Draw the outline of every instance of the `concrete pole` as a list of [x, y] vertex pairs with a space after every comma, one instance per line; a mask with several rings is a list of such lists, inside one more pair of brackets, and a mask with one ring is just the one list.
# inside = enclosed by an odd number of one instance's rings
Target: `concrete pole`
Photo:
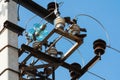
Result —
[[[0, 34], [0, 80], [19, 80], [19, 75], [15, 72], [19, 71], [18, 66], [18, 53], [17, 49], [13, 48], [14, 47], [18, 48], [16, 47], [18, 47], [18, 34], [13, 32], [13, 31], [6, 29]], [[6, 2], [4, 1], [8, 1], [6, 0], [0, 0], [0, 31], [2, 30], [4, 26], [3, 25], [6, 20], [7, 20], [15, 24], [17, 24], [17, 4], [11, 0], [8, 0], [10, 2]], [[11, 47], [12, 45], [13, 47]]]

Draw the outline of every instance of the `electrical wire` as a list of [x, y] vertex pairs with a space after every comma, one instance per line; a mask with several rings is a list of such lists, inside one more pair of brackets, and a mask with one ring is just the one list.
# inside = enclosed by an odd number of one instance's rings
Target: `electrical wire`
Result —
[[95, 18], [89, 15], [85, 14], [79, 14], [76, 16], [75, 17], [76, 20], [78, 16], [86, 16], [96, 21], [101, 27], [105, 33], [108, 43], [109, 47], [110, 45], [110, 39], [109, 35], [107, 31], [101, 22]]
[[28, 23], [36, 17], [38, 16], [36, 15], [33, 16], [26, 21], [25, 24], [25, 31], [27, 29]]
[[54, 11], [52, 12], [43, 18], [42, 19], [40, 22], [41, 24], [43, 20], [47, 18], [54, 13]]
[[[34, 18], [38, 16], [36, 15], [33, 16], [26, 21], [25, 24], [25, 29], [27, 29], [28, 23], [34, 19]], [[40, 20], [39, 24], [43, 22], [42, 21], [54, 13], [54, 11], [52, 12]]]
[[[19, 22], [20, 21], [20, 17], [19, 13], [20, 9], [20, 4], [19, 4], [18, 4], [17, 17], [18, 16], [17, 18]], [[19, 3], [19, 1], [19, 0], [18, 1], [18, 3]]]
[[105, 47], [107, 47], [119, 53], [120, 53], [120, 50], [117, 49], [112, 47], [110, 43], [111, 43], [110, 40], [110, 39], [109, 35], [107, 31], [101, 22], [95, 18], [89, 15], [85, 14], [80, 14], [76, 16], [75, 17], [76, 20], [78, 16], [86, 16], [92, 18], [94, 20], [100, 25], [104, 32], [105, 32], [108, 43], [109, 44]]
[[108, 45], [105, 47], [107, 47], [119, 53], [120, 53], [120, 50], [119, 50]]
[[106, 79], [92, 72], [88, 71], [87, 72], [103, 80], [107, 80]]
[[[26, 21], [25, 26], [25, 30], [26, 30], [29, 22], [31, 21], [36, 17], [38, 16], [36, 15], [33, 16], [29, 19]], [[54, 13], [54, 11], [52, 12], [40, 20], [39, 24], [41, 24], [44, 19], [45, 19]]]
[[[42, 21], [49, 17], [50, 16], [54, 13], [54, 11], [52, 12], [43, 18], [41, 20], [39, 24], [43, 22]], [[62, 6], [64, 2], [61, 2], [57, 4], [61, 5], [59, 6]]]

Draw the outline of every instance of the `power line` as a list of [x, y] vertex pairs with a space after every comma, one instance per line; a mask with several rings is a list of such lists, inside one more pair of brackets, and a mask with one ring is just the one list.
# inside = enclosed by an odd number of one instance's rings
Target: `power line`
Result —
[[92, 72], [88, 71], [87, 72], [103, 80], [107, 80], [106, 79]]
[[110, 45], [110, 38], [108, 33], [103, 24], [98, 20], [90, 15], [86, 14], [79, 14], [76, 16], [75, 17], [76, 20], [78, 16], [85, 16], [90, 18], [96, 21], [101, 27], [105, 33], [106, 37], [108, 41], [108, 45]]
[[120, 50], [119, 50], [108, 45], [105, 47], [107, 47], [119, 53], [120, 53]]

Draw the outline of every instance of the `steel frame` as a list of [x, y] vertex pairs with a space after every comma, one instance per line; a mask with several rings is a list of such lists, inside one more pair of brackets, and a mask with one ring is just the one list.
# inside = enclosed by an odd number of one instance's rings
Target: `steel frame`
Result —
[[[58, 66], [61, 66], [68, 69], [68, 70], [72, 70], [80, 74], [79, 78], [80, 77], [95, 63], [95, 62], [99, 60], [100, 56], [96, 55], [92, 60], [90, 60], [88, 64], [84, 66], [81, 70], [79, 70], [69, 64], [65, 62], [64, 62], [77, 48], [83, 43], [83, 39], [81, 38], [75, 37], [70, 35], [63, 31], [56, 29], [54, 29], [43, 41], [43, 42], [38, 45], [36, 48], [40, 46], [39, 45], [41, 45], [46, 41], [47, 41], [50, 36], [55, 32], [72, 40], [76, 42], [76, 44], [65, 54], [63, 58], [60, 59], [52, 57], [42, 52], [32, 48], [28, 46], [23, 44], [21, 47], [22, 49], [23, 50], [19, 52], [21, 56], [21, 54], [25, 51], [27, 51], [31, 52], [30, 56], [33, 56], [39, 59], [41, 59], [49, 63], [55, 63], [55, 64], [51, 65], [54, 66], [55, 66], [55, 70]], [[31, 0], [12, 0], [19, 4], [31, 11], [36, 14], [42, 18], [43, 18], [49, 14], [51, 13], [44, 8], [33, 1]], [[53, 24], [53, 22], [56, 17], [53, 13], [52, 15], [45, 19], [52, 24]], [[21, 66], [24, 64], [20, 64], [20, 67], [24, 67], [25, 69], [29, 66]], [[37, 73], [29, 72], [37, 75], [39, 76], [41, 75], [36, 74]], [[34, 66], [33, 68], [38, 68], [38, 66]], [[43, 65], [39, 65], [39, 66], [39, 68], [41, 68], [40, 66], [42, 66]], [[50, 64], [46, 65], [49, 66], [51, 66]], [[28, 68], [31, 69], [31, 67]], [[37, 80], [36, 78], [35, 80]]]

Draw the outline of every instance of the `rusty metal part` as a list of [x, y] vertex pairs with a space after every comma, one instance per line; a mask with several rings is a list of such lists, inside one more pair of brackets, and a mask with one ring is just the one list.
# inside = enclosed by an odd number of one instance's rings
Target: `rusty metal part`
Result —
[[80, 77], [90, 69], [99, 59], [100, 61], [100, 56], [97, 56], [97, 55], [91, 59], [81, 70], [80, 76], [78, 77]]
[[[46, 77], [41, 74], [43, 73], [38, 72], [36, 68], [32, 69], [34, 68], [28, 68], [33, 66], [28, 66], [25, 64], [23, 64], [19, 63], [20, 74], [21, 76], [20, 75], [20, 80], [40, 80], [45, 80]], [[23, 79], [22, 76], [26, 75], [24, 74], [28, 75], [26, 74], [32, 74], [36, 76], [37, 77], [41, 77], [39, 78], [31, 79], [24, 79], [26, 78]], [[48, 78], [47, 78], [47, 80], [52, 80]], [[43, 78], [45, 79], [40, 79]]]
[[[63, 61], [58, 58], [52, 57], [40, 51], [34, 49], [28, 46], [23, 44], [21, 47], [23, 48], [21, 49], [24, 49], [30, 52], [31, 52], [32, 55], [37, 58], [45, 61], [49, 63], [55, 63], [56, 65], [54, 66], [62, 66], [67, 69], [69, 69], [75, 71], [79, 73], [80, 71], [77, 69], [73, 67], [69, 64]], [[56, 69], [56, 68], [55, 67], [55, 69]]]
[[22, 33], [24, 30], [24, 29], [17, 25], [9, 21], [5, 21], [4, 23], [4, 27], [18, 34], [18, 35], [22, 35]]
[[[76, 44], [74, 44], [74, 45], [64, 56], [61, 61], [65, 61], [79, 46], [83, 43], [83, 39], [82, 38], [71, 35], [68, 33], [62, 30], [57, 29], [53, 29], [50, 33], [39, 45], [41, 45], [46, 41], [47, 41], [50, 36], [54, 33], [58, 33], [60, 36], [61, 34], [60, 38], [63, 36], [68, 38], [76, 42]], [[42, 53], [38, 51], [36, 52], [36, 51], [36, 50], [31, 48], [26, 45], [26, 47], [24, 44], [24, 48], [27, 48], [24, 50], [28, 49], [26, 50], [32, 53], [31, 54], [39, 59], [43, 60], [50, 63], [56, 62], [54, 63], [61, 63], [58, 59], [54, 59], [53, 57], [47, 57], [49, 56], [43, 53], [42, 55]], [[65, 63], [63, 64], [62, 62], [62, 64], [61, 67], [62, 66], [68, 69], [71, 69], [70, 65], [69, 65]], [[60, 65], [57, 65], [56, 64], [55, 69], [59, 66], [60, 66]], [[74, 69], [77, 73], [77, 71], [80, 72], [79, 70], [75, 70], [73, 67], [73, 71]], [[34, 54], [36, 53], [37, 53], [38, 54]], [[23, 49], [23, 46], [22, 47]]]

